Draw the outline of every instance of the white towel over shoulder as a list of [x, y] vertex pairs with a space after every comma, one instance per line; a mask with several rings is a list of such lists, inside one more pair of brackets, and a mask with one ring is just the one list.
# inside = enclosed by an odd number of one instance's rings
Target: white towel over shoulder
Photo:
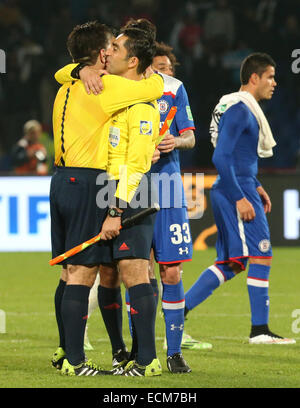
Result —
[[213, 112], [210, 127], [210, 132], [212, 144], [216, 147], [218, 136], [218, 127], [221, 116], [233, 105], [237, 103], [242, 102], [249, 108], [256, 118], [259, 125], [259, 137], [257, 151], [259, 157], [264, 158], [271, 157], [273, 154], [273, 148], [276, 144], [271, 131], [270, 127], [266, 118], [261, 108], [256, 100], [253, 95], [248, 92], [244, 91], [240, 91], [225, 95], [224, 95], [216, 106]]

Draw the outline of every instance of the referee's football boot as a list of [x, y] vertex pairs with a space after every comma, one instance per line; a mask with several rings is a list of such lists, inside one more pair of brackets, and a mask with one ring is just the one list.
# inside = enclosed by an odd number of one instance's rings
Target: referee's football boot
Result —
[[86, 376], [107, 375], [112, 375], [111, 371], [104, 370], [98, 366], [90, 360], [85, 361], [80, 364], [76, 366], [71, 365], [68, 361], [67, 359], [64, 359], [63, 365], [61, 370], [61, 374], [63, 375], [70, 376]]
[[62, 368], [64, 358], [65, 359], [66, 354], [62, 347], [58, 347], [58, 348], [54, 353], [51, 359], [52, 366], [59, 370]]
[[269, 330], [268, 325], [263, 325], [259, 326], [253, 326], [249, 337], [249, 343], [252, 344], [295, 344], [296, 340], [288, 338], [285, 338], [273, 333]]
[[167, 366], [170, 372], [174, 374], [177, 374], [188, 373], [192, 371], [191, 369], [186, 362], [181, 353], [176, 353], [171, 356], [167, 356]]
[[140, 377], [144, 377], [160, 376], [162, 373], [162, 367], [159, 361], [157, 358], [152, 360], [150, 364], [146, 366], [142, 366], [138, 364], [135, 360], [131, 360], [126, 366], [122, 375], [125, 376], [132, 377], [136, 376]]

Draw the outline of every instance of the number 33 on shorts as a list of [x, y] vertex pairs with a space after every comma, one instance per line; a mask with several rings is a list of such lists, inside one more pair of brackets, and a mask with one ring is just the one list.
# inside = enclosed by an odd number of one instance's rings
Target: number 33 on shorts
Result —
[[158, 263], [177, 263], [185, 261], [190, 261], [192, 258], [193, 246], [186, 208], [175, 208], [165, 209], [163, 208], [157, 213], [154, 231], [153, 242], [153, 246], [155, 258]]
[[172, 251], [174, 259], [173, 262], [177, 261], [183, 261], [190, 260], [192, 256], [192, 241], [189, 224], [187, 221], [182, 224], [171, 224], [169, 228], [170, 236], [170, 240], [173, 247], [171, 251]]

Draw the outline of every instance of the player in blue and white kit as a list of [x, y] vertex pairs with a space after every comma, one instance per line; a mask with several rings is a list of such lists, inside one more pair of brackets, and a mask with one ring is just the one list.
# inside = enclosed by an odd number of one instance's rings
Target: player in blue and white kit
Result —
[[[159, 204], [161, 209], [156, 217], [153, 241], [153, 250], [155, 259], [159, 266], [162, 292], [161, 297], [166, 329], [167, 351], [167, 367], [173, 373], [190, 371], [181, 353], [181, 346], [184, 324], [184, 310], [185, 300], [183, 284], [181, 278], [181, 263], [192, 260], [193, 245], [190, 232], [189, 220], [181, 175], [179, 155], [179, 149], [189, 149], [194, 147], [195, 141], [194, 132], [195, 128], [187, 94], [182, 82], [172, 76], [164, 75], [164, 94], [158, 101], [161, 119], [161, 123], [163, 123], [171, 107], [176, 106], [177, 112], [170, 128], [169, 133], [158, 147], [160, 158], [151, 168], [151, 173], [159, 177], [157, 184], [159, 188]], [[154, 69], [161, 69], [158, 63], [167, 56], [155, 56], [153, 63]], [[168, 182], [166, 186], [163, 178], [167, 175]], [[152, 269], [154, 273], [154, 263], [152, 261]], [[174, 182], [169, 184], [171, 177]], [[154, 280], [154, 274], [150, 277]]]
[[215, 264], [206, 269], [186, 294], [186, 314], [207, 298], [217, 287], [233, 278], [249, 264], [247, 283], [251, 312], [251, 329], [249, 342], [253, 344], [294, 344], [295, 340], [281, 337], [271, 332], [268, 327], [269, 315], [269, 298], [268, 291], [272, 252], [268, 223], [265, 214], [271, 211], [271, 200], [257, 179], [258, 157], [268, 157], [272, 155], [272, 147], [276, 144], [266, 119], [257, 102], [264, 99], [271, 99], [276, 85], [275, 78], [275, 63], [268, 54], [256, 53], [247, 57], [243, 62], [241, 68], [241, 87], [240, 91], [223, 97], [215, 108], [210, 131], [215, 149], [213, 156], [213, 162], [218, 172], [218, 177], [211, 191], [211, 200], [214, 216], [218, 230], [218, 236], [216, 245], [217, 257]]

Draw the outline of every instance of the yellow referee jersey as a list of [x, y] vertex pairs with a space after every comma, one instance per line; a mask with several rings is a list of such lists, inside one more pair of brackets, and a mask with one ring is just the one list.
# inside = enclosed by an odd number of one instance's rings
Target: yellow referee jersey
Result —
[[[64, 75], [64, 68], [55, 75], [59, 83], [68, 80], [59, 90], [54, 103], [53, 114], [53, 125], [55, 156], [55, 166], [61, 166], [94, 168], [106, 170], [108, 159], [108, 138], [110, 123], [110, 117], [116, 112], [130, 105], [141, 102], [147, 102], [162, 96], [164, 86], [162, 76], [155, 74], [147, 79], [139, 81], [130, 80], [114, 75], [106, 75], [102, 77], [104, 88], [100, 95], [88, 95], [81, 81], [70, 80], [70, 75]], [[70, 73], [70, 69], [67, 65], [65, 72]]]
[[115, 196], [125, 201], [130, 202], [133, 197], [143, 175], [150, 170], [152, 157], [155, 149], [156, 142], [159, 136], [159, 131], [160, 117], [157, 102], [153, 101], [152, 103], [138, 103], [126, 108], [112, 116], [111, 124], [109, 130], [108, 165], [107, 171], [110, 177], [119, 181]]

